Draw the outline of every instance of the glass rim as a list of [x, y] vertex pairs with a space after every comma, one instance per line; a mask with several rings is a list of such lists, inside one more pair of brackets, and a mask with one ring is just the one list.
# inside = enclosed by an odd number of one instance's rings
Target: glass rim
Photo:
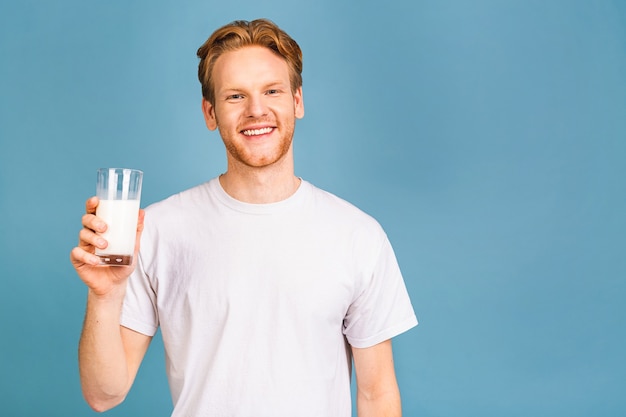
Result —
[[102, 167], [97, 169], [98, 172], [103, 171], [128, 171], [137, 172], [142, 174], [144, 173], [142, 170], [133, 168], [112, 167], [108, 168]]

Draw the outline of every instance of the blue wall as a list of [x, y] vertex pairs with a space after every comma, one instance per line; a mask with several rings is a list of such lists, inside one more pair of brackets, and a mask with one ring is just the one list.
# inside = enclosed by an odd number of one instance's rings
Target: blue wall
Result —
[[[270, 17], [299, 40], [305, 55], [304, 84], [306, 115], [295, 131], [297, 174], [355, 203], [383, 223], [394, 245], [421, 325], [394, 340], [405, 416], [626, 416], [626, 306], [626, 1], [369, 1], [133, 1], [88, 2], [35, 0], [0, 4], [0, 412], [4, 416], [85, 416], [93, 414], [82, 399], [78, 382], [76, 350], [87, 293], [68, 262], [69, 251], [76, 243], [85, 198], [94, 193], [95, 169], [101, 166], [131, 166], [145, 170], [143, 206], [223, 172], [224, 150], [217, 134], [206, 131], [201, 114], [195, 50], [215, 28], [231, 20]], [[128, 400], [110, 416], [167, 416], [171, 406], [164, 373], [162, 344], [155, 340]]]

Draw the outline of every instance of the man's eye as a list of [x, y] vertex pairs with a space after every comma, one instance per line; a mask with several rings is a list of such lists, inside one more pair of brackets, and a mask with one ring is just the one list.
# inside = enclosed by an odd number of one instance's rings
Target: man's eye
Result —
[[227, 95], [227, 100], [237, 100], [243, 98], [243, 95], [239, 94], [233, 94], [228, 96]]
[[275, 89], [271, 89], [267, 91], [267, 94], [272, 95], [278, 94], [279, 92], [279, 90]]

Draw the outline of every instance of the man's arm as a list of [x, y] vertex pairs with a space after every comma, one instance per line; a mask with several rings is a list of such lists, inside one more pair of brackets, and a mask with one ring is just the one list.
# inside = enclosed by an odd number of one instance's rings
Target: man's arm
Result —
[[352, 348], [355, 368], [357, 388], [357, 411], [359, 417], [402, 417], [400, 394], [395, 374], [391, 341], [391, 339], [368, 348]]
[[118, 405], [124, 400], [130, 389], [152, 338], [119, 325], [120, 319], [121, 300], [99, 299], [90, 293], [88, 297], [87, 310], [79, 344], [79, 363], [80, 377], [83, 395], [88, 404], [96, 411], [100, 412], [108, 410]]
[[[71, 251], [70, 258], [80, 278], [88, 286], [87, 309], [79, 345], [79, 364], [81, 383], [85, 399], [95, 411], [104, 411], [118, 405], [126, 396], [134, 380], [140, 364], [151, 341], [150, 337], [120, 326], [120, 316], [128, 279], [135, 266], [99, 266], [100, 260], [94, 253], [96, 248], [106, 248], [108, 243], [98, 234], [106, 230], [107, 225], [95, 215], [99, 201], [95, 196], [86, 202], [86, 212], [82, 220], [83, 228], [79, 234], [79, 244]], [[134, 260], [137, 258], [143, 226], [144, 213], [141, 209], [139, 213]]]

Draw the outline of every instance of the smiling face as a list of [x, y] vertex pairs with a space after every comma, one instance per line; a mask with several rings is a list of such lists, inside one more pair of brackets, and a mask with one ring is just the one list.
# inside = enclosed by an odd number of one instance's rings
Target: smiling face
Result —
[[295, 118], [303, 118], [304, 112], [301, 87], [292, 93], [287, 62], [265, 47], [255, 46], [248, 46], [237, 50], [225, 53], [218, 58], [213, 69], [213, 76], [215, 91], [215, 104], [203, 100], [203, 110], [207, 127], [212, 130], [218, 129], [226, 148], [229, 168], [263, 168], [292, 157], [292, 142], [295, 126]]

